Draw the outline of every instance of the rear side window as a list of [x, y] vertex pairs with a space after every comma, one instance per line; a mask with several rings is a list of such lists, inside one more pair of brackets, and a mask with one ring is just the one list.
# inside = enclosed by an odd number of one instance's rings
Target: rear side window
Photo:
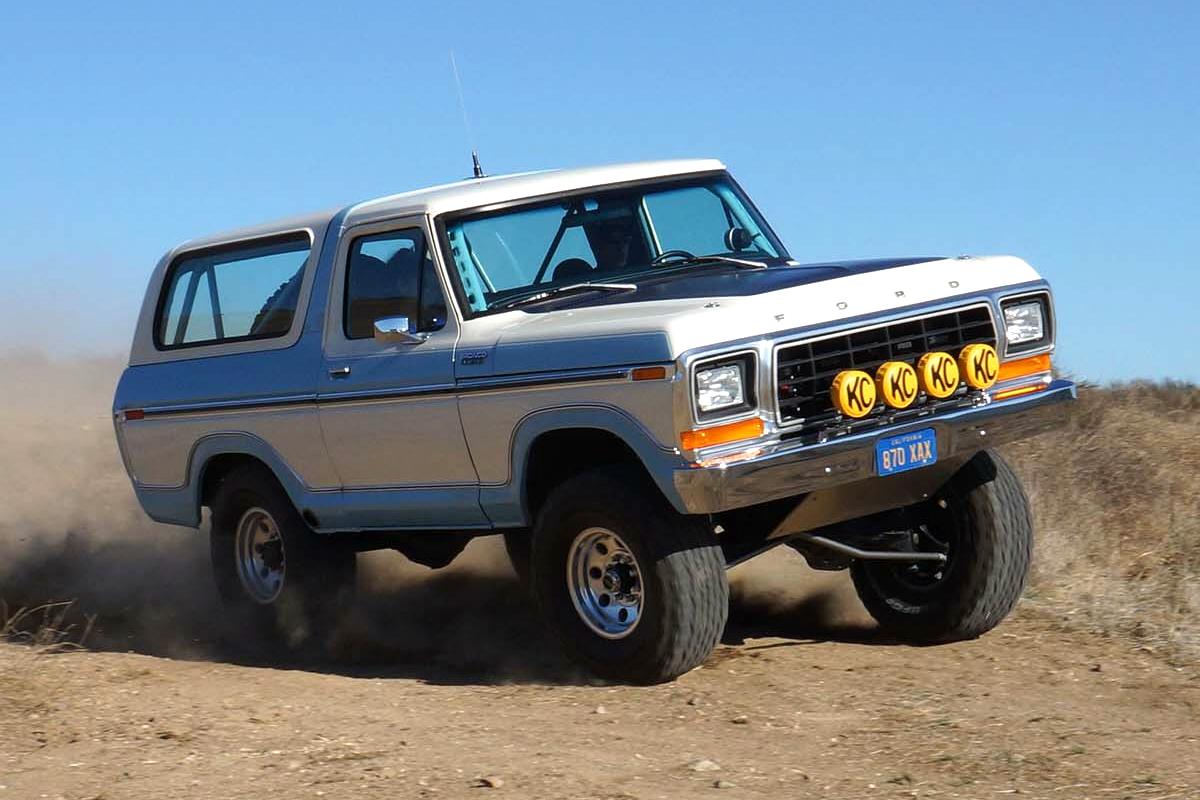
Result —
[[168, 274], [156, 329], [156, 345], [163, 349], [285, 336], [292, 329], [305, 267], [311, 248], [308, 235], [299, 235], [184, 255], [173, 264]]

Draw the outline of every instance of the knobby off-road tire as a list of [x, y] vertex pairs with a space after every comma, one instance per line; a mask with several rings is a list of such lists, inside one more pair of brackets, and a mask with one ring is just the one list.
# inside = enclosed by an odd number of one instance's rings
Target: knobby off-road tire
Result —
[[1029, 572], [1033, 542], [1033, 527], [1028, 501], [1019, 481], [998, 454], [985, 450], [972, 458], [951, 480], [930, 506], [929, 532], [949, 543], [949, 560], [940, 579], [915, 587], [910, 567], [882, 562], [855, 562], [851, 568], [853, 583], [863, 604], [884, 629], [902, 639], [925, 644], [975, 638], [992, 629], [1010, 613], [1020, 597]]
[[[532, 546], [532, 587], [541, 612], [569, 655], [599, 676], [618, 681], [649, 684], [672, 680], [702, 663], [718, 643], [728, 616], [728, 591], [723, 554], [713, 532], [702, 520], [677, 514], [653, 487], [625, 476], [621, 469], [603, 468], [571, 478], [552, 491], [536, 518]], [[626, 590], [632, 586], [642, 596], [635, 622], [628, 630], [602, 635], [587, 618], [570, 575], [579, 555], [594, 552], [580, 544], [590, 537], [598, 553], [617, 552], [633, 566], [623, 565]], [[584, 574], [600, 574], [586, 568]]]
[[[318, 535], [303, 520], [272, 473], [263, 467], [248, 465], [232, 471], [221, 483], [212, 504], [210, 547], [213, 572], [220, 597], [234, 616], [239, 629], [236, 644], [250, 651], [281, 645], [296, 652], [316, 651], [353, 595], [356, 575], [356, 552]], [[267, 569], [257, 571], [258, 581], [246, 574], [254, 564], [247, 552], [257, 552]], [[260, 544], [245, 546], [256, 535]]]

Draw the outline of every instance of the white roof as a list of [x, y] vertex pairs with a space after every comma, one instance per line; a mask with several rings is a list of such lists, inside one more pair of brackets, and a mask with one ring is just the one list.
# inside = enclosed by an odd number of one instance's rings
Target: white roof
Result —
[[[412, 214], [434, 215], [452, 211], [606, 185], [726, 169], [724, 164], [717, 159], [679, 159], [641, 162], [582, 168], [551, 170], [465, 180], [391, 195], [355, 204], [345, 209], [344, 225], [349, 226], [371, 221]], [[324, 227], [342, 208], [315, 214], [305, 215], [189, 241], [177, 249], [187, 249], [303, 228]]]
[[437, 214], [509, 201], [626, 182], [726, 169], [720, 161], [713, 159], [681, 159], [642, 162], [583, 168], [551, 170], [465, 180], [379, 198], [351, 206], [346, 215], [346, 225], [408, 213]]

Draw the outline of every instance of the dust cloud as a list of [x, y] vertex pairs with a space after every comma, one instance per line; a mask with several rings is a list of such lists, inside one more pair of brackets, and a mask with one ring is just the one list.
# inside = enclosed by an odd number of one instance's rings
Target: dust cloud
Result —
[[[232, 645], [246, 634], [222, 612], [210, 574], [206, 531], [155, 524], [140, 510], [120, 461], [109, 412], [113, 389], [123, 363], [117, 358], [50, 358], [22, 354], [20, 358], [0, 354], [0, 437], [0, 596], [9, 611], [55, 601], [74, 601], [69, 618], [79, 632], [92, 619], [85, 647], [181, 658], [249, 661], [244, 648]], [[477, 538], [451, 567], [433, 572], [389, 551], [361, 555], [358, 597], [343, 621], [328, 635], [320, 662], [305, 667], [356, 673], [412, 675], [431, 680], [579, 680], [541, 628], [531, 601], [508, 567], [499, 536]], [[731, 572], [734, 600], [726, 642], [735, 643], [759, 636], [855, 639], [873, 635], [843, 576], [813, 576], [796, 553], [780, 548]], [[275, 666], [289, 665], [277, 653], [267, 659]]]

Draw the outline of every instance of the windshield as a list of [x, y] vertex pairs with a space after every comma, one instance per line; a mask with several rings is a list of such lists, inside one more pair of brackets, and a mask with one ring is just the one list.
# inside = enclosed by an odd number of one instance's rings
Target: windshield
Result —
[[453, 261], [467, 306], [474, 314], [499, 309], [519, 298], [582, 283], [636, 282], [654, 274], [701, 264], [693, 259], [723, 256], [771, 263], [787, 256], [753, 207], [726, 175], [707, 178], [645, 184], [630, 188], [585, 191], [547, 202], [454, 218], [445, 226]]

